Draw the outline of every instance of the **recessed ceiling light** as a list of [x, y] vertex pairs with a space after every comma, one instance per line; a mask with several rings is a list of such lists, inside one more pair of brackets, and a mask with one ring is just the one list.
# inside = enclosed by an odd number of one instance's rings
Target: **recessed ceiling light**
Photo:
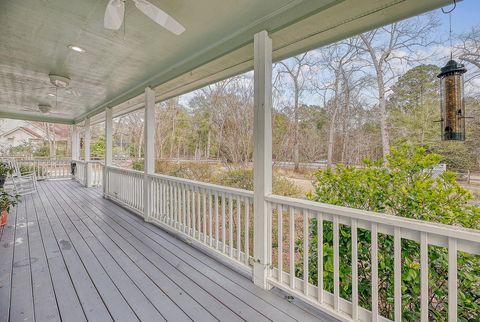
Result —
[[78, 46], [74, 45], [70, 45], [67, 47], [74, 51], [81, 53], [85, 53], [86, 51], [86, 50]]

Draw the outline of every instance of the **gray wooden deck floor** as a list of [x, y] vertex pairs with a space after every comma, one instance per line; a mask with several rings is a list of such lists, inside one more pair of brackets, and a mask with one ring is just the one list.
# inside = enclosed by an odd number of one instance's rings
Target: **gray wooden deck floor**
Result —
[[254, 321], [308, 321], [319, 320], [323, 317], [307, 311], [270, 292], [258, 288], [249, 280], [234, 272], [208, 256], [109, 201], [102, 198], [99, 190], [84, 188], [72, 180], [40, 182], [38, 194], [24, 197], [22, 202], [10, 214], [7, 226], [0, 230], [0, 321], [152, 321], [237, 321], [241, 320]]

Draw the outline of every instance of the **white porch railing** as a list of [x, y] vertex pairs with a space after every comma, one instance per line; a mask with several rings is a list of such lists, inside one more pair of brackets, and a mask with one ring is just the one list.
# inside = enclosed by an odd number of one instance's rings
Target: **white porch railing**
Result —
[[249, 260], [253, 252], [253, 192], [183, 179], [162, 175], [149, 175], [151, 211], [149, 220], [169, 227], [175, 231], [197, 241], [215, 251], [226, 256], [240, 265], [245, 269], [250, 270]]
[[99, 187], [103, 185], [103, 169], [104, 167], [101, 161], [95, 161], [97, 160], [89, 161], [75, 160], [73, 161], [76, 165], [76, 168], [74, 178], [76, 180], [83, 185], [90, 187]]
[[[421, 320], [427, 322], [430, 298], [428, 280], [432, 272], [429, 265], [429, 253], [432, 247], [442, 247], [448, 256], [448, 272], [441, 276], [448, 288], [447, 308], [450, 321], [456, 321], [458, 306], [458, 265], [459, 251], [480, 256], [480, 232], [472, 230], [387, 215], [269, 194], [266, 198], [269, 227], [268, 244], [271, 267], [268, 276], [268, 283], [285, 291], [344, 321], [358, 320], [369, 321], [390, 321], [381, 315], [379, 304], [383, 296], [380, 291], [379, 263], [384, 256], [393, 256], [392, 277], [394, 290], [392, 310], [395, 321], [402, 321], [402, 300], [404, 283], [402, 279], [402, 248], [405, 241], [415, 242], [419, 250], [418, 267], [421, 284], [420, 291]], [[142, 172], [107, 166], [105, 196], [134, 211], [154, 223], [186, 238], [216, 255], [233, 262], [241, 269], [252, 272], [254, 234], [253, 225], [253, 192], [156, 174], [147, 176]], [[366, 264], [369, 268], [370, 290], [367, 295], [371, 310], [361, 306], [360, 299], [366, 295], [359, 292], [359, 263]], [[341, 295], [342, 284], [341, 267], [345, 265], [345, 254], [340, 254], [340, 244], [349, 239], [348, 262], [350, 270], [348, 277], [351, 288], [347, 297]], [[312, 284], [312, 276], [323, 276], [327, 270], [331, 276], [331, 293], [322, 277]], [[391, 253], [386, 255], [382, 241], [391, 238]], [[370, 243], [360, 245], [360, 235], [369, 233]], [[359, 257], [361, 247], [367, 247], [368, 259]], [[324, 262], [324, 247], [331, 250], [329, 262]], [[328, 243], [323, 227], [330, 227]], [[145, 199], [148, 203], [149, 215], [145, 215]], [[349, 232], [348, 236], [340, 235], [345, 228]], [[314, 241], [323, 247], [310, 247]], [[149, 196], [143, 196], [146, 188]], [[310, 266], [312, 258], [317, 262]]]
[[88, 187], [99, 187], [103, 185], [103, 176], [104, 166], [102, 161], [92, 160], [94, 161], [88, 161]]
[[[417, 242], [420, 250], [419, 264], [421, 288], [420, 302], [421, 306], [421, 321], [428, 321], [429, 299], [433, 295], [429, 293], [429, 274], [434, 273], [429, 268], [429, 246], [437, 246], [448, 250], [448, 274], [442, 277], [448, 284], [448, 311], [449, 321], [457, 321], [457, 303], [458, 289], [457, 264], [458, 252], [480, 255], [480, 232], [453, 226], [437, 224], [371, 212], [302, 200], [271, 195], [267, 197], [268, 208], [276, 235], [270, 238], [270, 255], [272, 255], [272, 240], [277, 246], [274, 253], [278, 257], [269, 277], [270, 284], [293, 294], [343, 320], [384, 321], [389, 320], [379, 315], [379, 256], [393, 256], [394, 302], [394, 321], [402, 321], [402, 239]], [[313, 254], [308, 244], [316, 238], [318, 245], [326, 245], [323, 227], [326, 225], [332, 228], [329, 232], [333, 234], [332, 248], [333, 252], [333, 293], [325, 291], [324, 278], [317, 279], [316, 286], [309, 282], [310, 272], [309, 258]], [[370, 257], [367, 264], [371, 269], [371, 311], [359, 306], [359, 241], [358, 237], [361, 229], [369, 231], [371, 235], [371, 242], [369, 246]], [[350, 238], [351, 288], [351, 300], [340, 297], [340, 238]], [[315, 247], [316, 269], [313, 276], [324, 276], [324, 247]], [[390, 236], [393, 241], [393, 254], [379, 253], [379, 235]], [[350, 237], [340, 236], [340, 229], [342, 225], [349, 227]], [[299, 267], [303, 272], [303, 278], [297, 278], [293, 273]], [[295, 247], [301, 244], [301, 252]]]
[[139, 171], [124, 169], [116, 167], [105, 167], [104, 176], [105, 174], [105, 195], [109, 198], [123, 205], [137, 213], [143, 216], [144, 206], [144, 173]]
[[30, 171], [35, 171], [37, 179], [42, 180], [47, 179], [51, 179], [70, 178], [71, 174], [70, 159], [28, 159], [26, 160], [17, 160], [17, 162], [20, 167]]
[[85, 176], [86, 163], [83, 161], [77, 160], [72, 161], [75, 162], [76, 166], [74, 177], [75, 181], [76, 180], [83, 185], [85, 185], [85, 181], [86, 175]]

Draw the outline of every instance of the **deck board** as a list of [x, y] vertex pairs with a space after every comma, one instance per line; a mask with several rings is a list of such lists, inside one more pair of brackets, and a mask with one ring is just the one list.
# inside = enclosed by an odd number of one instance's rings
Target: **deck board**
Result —
[[248, 279], [216, 261], [212, 258], [130, 212], [103, 198], [98, 189], [88, 189], [71, 180], [39, 182], [39, 193], [24, 198], [17, 208], [13, 209], [7, 225], [0, 232], [0, 321], [106, 321], [110, 320], [121, 321], [162, 321], [322, 321], [322, 316], [290, 303], [273, 293], [258, 288]]
[[16, 209], [13, 209], [9, 215], [7, 223], [3, 228], [0, 228], [2, 231], [0, 242], [0, 317], [0, 321], [7, 321], [10, 313], [10, 306], [12, 274], [13, 257], [15, 234]]
[[[109, 211], [112, 206], [103, 208], [105, 212], [112, 220], [117, 221], [124, 227], [124, 232], [132, 231], [139, 232], [139, 238], [150, 247], [156, 250], [157, 254], [185, 274], [185, 276], [191, 279], [206, 289], [210, 294], [214, 294], [226, 305], [233, 309], [245, 319], [249, 321], [259, 321], [271, 319], [277, 321], [287, 321], [293, 318], [271, 305], [257, 305], [261, 303], [267, 304], [261, 297], [257, 297], [238, 285], [231, 281], [231, 276], [239, 275], [231, 271], [229, 275], [223, 276], [212, 270], [211, 267], [193, 258], [189, 261], [178, 257], [170, 250], [164, 246], [165, 240], [156, 234], [152, 234], [147, 225], [141, 219], [137, 218], [133, 221], [130, 220], [130, 215], [122, 209], [115, 205], [115, 212]], [[305, 315], [303, 320], [308, 320]], [[158, 230], [155, 226], [151, 228]], [[88, 199], [83, 201], [88, 203]]]
[[[118, 310], [121, 310], [135, 321], [136, 316], [131, 312], [126, 309], [129, 307], [119, 300], [117, 301], [116, 287], [96, 260], [95, 255], [90, 251], [85, 243], [71, 227], [64, 226], [58, 215], [59, 210], [51, 202], [51, 195], [46, 195], [43, 190], [42, 183], [39, 186], [39, 191], [35, 198], [40, 198], [45, 206], [45, 212], [50, 224], [57, 243], [61, 253], [64, 259], [71, 279], [87, 320], [104, 321], [113, 320], [106, 306], [105, 302], [109, 301], [119, 306]], [[123, 318], [121, 314], [117, 314], [119, 319]], [[107, 290], [102, 294], [100, 290]]]
[[87, 321], [82, 308], [64, 259], [57, 242], [51, 226], [48, 220], [45, 209], [43, 204], [38, 196], [31, 196], [35, 209], [38, 228], [42, 237], [42, 241], [46, 256], [57, 303], [57, 307], [61, 317], [69, 316], [72, 321]]
[[29, 249], [29, 239], [27, 236], [27, 227], [25, 203], [20, 203], [17, 208], [15, 227], [16, 227], [12, 278], [11, 295], [10, 318], [14, 321], [24, 321], [26, 322], [35, 320], [33, 301], [33, 293], [31, 275], [31, 265]]
[[35, 318], [36, 321], [61, 321], [56, 301], [57, 302], [52, 282], [51, 275], [42, 241], [32, 196], [27, 196], [23, 201], [26, 208], [26, 218], [28, 237], [28, 241], [30, 252], [30, 260], [32, 284]]

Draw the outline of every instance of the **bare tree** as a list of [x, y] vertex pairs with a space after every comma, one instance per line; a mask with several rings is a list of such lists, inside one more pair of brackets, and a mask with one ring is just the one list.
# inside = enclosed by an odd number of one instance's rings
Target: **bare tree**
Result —
[[[478, 79], [480, 76], [480, 25], [475, 27], [471, 31], [459, 36], [461, 42], [456, 45], [454, 49], [455, 55], [463, 62], [471, 66], [467, 66], [468, 71], [466, 75], [465, 80], [466, 85], [473, 84], [472, 81]], [[480, 97], [480, 93], [479, 95], [474, 89], [472, 94], [476, 97]], [[471, 87], [475, 88], [475, 86], [469, 86]]]
[[299, 171], [299, 163], [300, 159], [299, 152], [299, 132], [300, 110], [301, 107], [300, 100], [303, 94], [309, 89], [308, 86], [313, 77], [314, 66], [317, 64], [316, 60], [310, 51], [305, 53], [277, 63], [274, 69], [277, 71], [274, 84], [276, 88], [290, 85], [293, 93], [293, 104], [291, 113], [293, 114], [293, 158], [295, 171]]
[[456, 46], [456, 50], [458, 53], [461, 60], [469, 63], [475, 66], [480, 70], [480, 26], [475, 26], [471, 31], [460, 36], [461, 42], [460, 44]]
[[383, 156], [388, 155], [390, 150], [390, 142], [387, 123], [387, 117], [386, 102], [389, 86], [394, 79], [398, 76], [398, 70], [396, 70], [394, 64], [410, 64], [424, 58], [413, 54], [416, 48], [420, 47], [425, 47], [432, 44], [429, 37], [433, 29], [437, 27], [438, 23], [433, 14], [406, 20], [367, 32], [359, 35], [363, 45], [355, 47], [367, 55], [369, 61], [375, 72], [377, 87], [380, 130], [381, 134]]
[[342, 163], [345, 157], [346, 143], [349, 115], [349, 109], [352, 102], [353, 90], [361, 85], [365, 85], [364, 78], [360, 75], [364, 66], [360, 64], [356, 47], [359, 41], [359, 38], [350, 38], [345, 42], [332, 45], [318, 50], [321, 60], [321, 72], [323, 75], [315, 82], [314, 87], [317, 93], [323, 97], [324, 105], [329, 112], [330, 118], [328, 134], [327, 157], [327, 166], [331, 167], [334, 157], [335, 133], [340, 124], [337, 119], [341, 113], [342, 143], [341, 155]]

